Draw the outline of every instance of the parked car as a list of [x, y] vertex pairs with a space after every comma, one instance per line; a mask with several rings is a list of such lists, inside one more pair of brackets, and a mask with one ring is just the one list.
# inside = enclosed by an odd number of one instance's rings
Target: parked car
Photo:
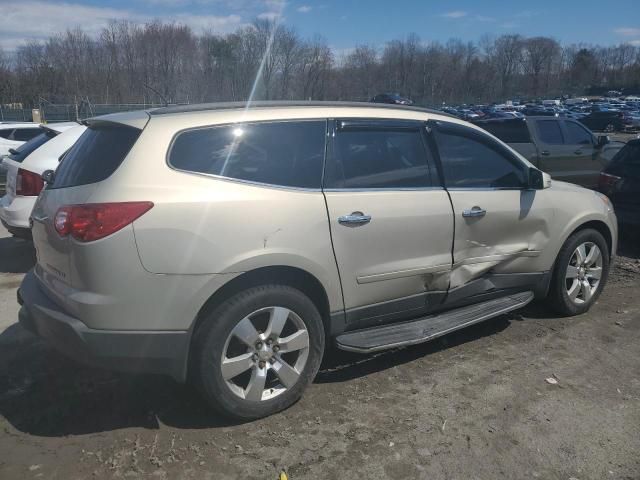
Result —
[[414, 103], [411, 99], [404, 97], [397, 93], [385, 93], [374, 96], [370, 101], [374, 103], [396, 104], [399, 105], [411, 105]]
[[629, 117], [622, 112], [617, 110], [598, 110], [590, 112], [590, 114], [580, 119], [579, 121], [592, 130], [608, 132], [622, 131], [631, 126], [632, 123]]
[[598, 189], [610, 198], [614, 206], [616, 214], [620, 223], [636, 226], [640, 226], [640, 139], [635, 139], [628, 142], [614, 157], [601, 174]]
[[7, 230], [14, 235], [28, 238], [30, 234], [29, 217], [36, 199], [44, 185], [41, 175], [44, 170], [56, 168], [59, 157], [72, 146], [85, 128], [72, 121], [58, 124], [43, 125], [39, 127], [40, 134], [16, 149], [3, 162], [7, 171], [6, 180], [6, 193], [0, 200], [0, 220]]
[[37, 263], [19, 286], [20, 323], [75, 359], [107, 367], [168, 374], [180, 381], [192, 378], [211, 406], [225, 414], [245, 420], [265, 416], [288, 407], [299, 398], [317, 373], [327, 344], [352, 352], [370, 352], [423, 342], [526, 305], [537, 296], [565, 316], [587, 312], [602, 290], [617, 243], [617, 223], [607, 196], [551, 179], [512, 149], [474, 125], [436, 111], [367, 103], [257, 102], [247, 109], [245, 104], [189, 105], [109, 115], [87, 120], [88, 129], [66, 155], [37, 200], [32, 214]]
[[0, 122], [0, 157], [10, 154], [10, 149], [15, 149], [27, 141], [40, 134], [41, 132], [38, 124], [30, 122], [22, 122], [18, 123], [6, 122]]
[[475, 124], [486, 130], [511, 146], [535, 166], [550, 174], [554, 178], [594, 189], [598, 184], [599, 173], [622, 145], [622, 143], [610, 143], [608, 137], [595, 135], [579, 122], [565, 117], [528, 117], [524, 119], [499, 119], [475, 122]]

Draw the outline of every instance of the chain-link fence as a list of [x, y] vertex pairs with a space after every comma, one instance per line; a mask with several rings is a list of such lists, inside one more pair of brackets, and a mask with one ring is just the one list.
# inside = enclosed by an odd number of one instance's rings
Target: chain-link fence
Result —
[[[88, 103], [68, 104], [54, 104], [44, 103], [38, 106], [43, 122], [52, 122], [77, 121], [97, 116], [113, 113], [147, 109], [165, 106], [161, 104], [93, 104]], [[11, 108], [0, 106], [0, 121], [9, 122], [29, 122], [33, 120], [31, 109], [17, 108]]]

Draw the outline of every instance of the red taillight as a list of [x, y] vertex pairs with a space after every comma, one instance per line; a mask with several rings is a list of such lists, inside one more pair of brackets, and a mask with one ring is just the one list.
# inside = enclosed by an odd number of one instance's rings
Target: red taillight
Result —
[[599, 177], [598, 188], [602, 193], [606, 193], [610, 192], [615, 185], [621, 178], [621, 177], [601, 172]]
[[34, 173], [20, 168], [18, 171], [16, 179], [16, 195], [25, 196], [38, 196], [44, 186], [44, 182], [40, 175]]
[[153, 207], [153, 202], [121, 202], [119, 203], [106, 203], [64, 206], [58, 209], [55, 216], [54, 223], [55, 228], [59, 235], [64, 236], [70, 235], [78, 241], [87, 242], [98, 240], [114, 233], [131, 223]]

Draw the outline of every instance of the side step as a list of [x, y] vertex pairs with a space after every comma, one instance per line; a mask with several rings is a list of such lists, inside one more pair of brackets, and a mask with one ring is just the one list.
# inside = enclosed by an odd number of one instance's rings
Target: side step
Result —
[[409, 322], [386, 325], [342, 334], [336, 338], [337, 347], [343, 350], [355, 352], [366, 353], [392, 348], [426, 342], [454, 331], [523, 307], [533, 300], [534, 292], [523, 292], [463, 307], [438, 314], [419, 318]]

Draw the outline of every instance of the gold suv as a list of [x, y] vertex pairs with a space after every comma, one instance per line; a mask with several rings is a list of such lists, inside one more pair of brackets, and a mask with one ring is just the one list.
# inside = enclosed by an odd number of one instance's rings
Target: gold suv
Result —
[[601, 194], [551, 179], [502, 142], [473, 125], [441, 113], [410, 107], [357, 103], [256, 103], [177, 106], [94, 118], [57, 168], [42, 175], [47, 183], [30, 217], [38, 261], [19, 289], [21, 324], [78, 360], [111, 368], [168, 374], [180, 381], [192, 378], [211, 405], [223, 413], [245, 420], [269, 415], [294, 403], [316, 375], [327, 344], [362, 353], [422, 342], [521, 307], [543, 296], [562, 316], [586, 312], [602, 291], [617, 241], [616, 219], [608, 199]]

